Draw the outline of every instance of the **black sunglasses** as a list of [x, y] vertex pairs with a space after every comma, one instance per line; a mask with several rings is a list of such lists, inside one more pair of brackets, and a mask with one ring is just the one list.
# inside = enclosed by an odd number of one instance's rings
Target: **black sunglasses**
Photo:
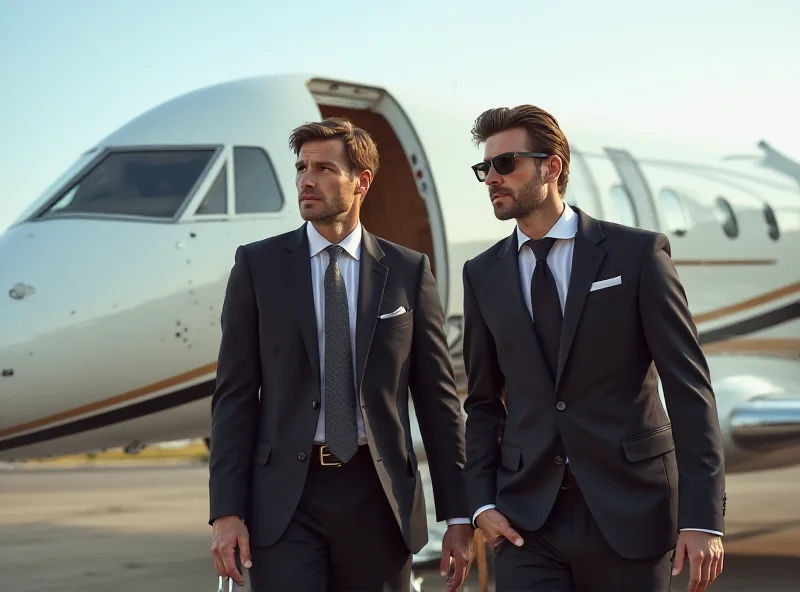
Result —
[[496, 156], [490, 160], [473, 165], [472, 168], [479, 182], [483, 182], [487, 177], [491, 167], [493, 166], [498, 174], [505, 175], [512, 173], [515, 168], [515, 159], [518, 157], [547, 158], [551, 155], [535, 152], [508, 152]]

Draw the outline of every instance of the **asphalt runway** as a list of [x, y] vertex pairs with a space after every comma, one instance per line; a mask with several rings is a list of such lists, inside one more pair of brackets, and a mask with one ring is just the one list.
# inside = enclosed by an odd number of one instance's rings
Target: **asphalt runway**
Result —
[[[203, 464], [146, 465], [127, 463], [122, 467], [40, 468], [13, 467], [0, 470], [0, 590], [4, 592], [141, 592], [145, 591], [216, 592], [217, 580], [210, 554], [210, 529], [207, 525], [207, 466]], [[723, 575], [710, 590], [714, 592], [779, 592], [800, 590], [800, 505], [797, 494], [800, 484], [800, 468], [728, 477], [728, 535], [724, 538], [726, 554]], [[434, 569], [416, 573], [423, 578], [423, 591], [444, 591], [443, 580]], [[479, 592], [475, 568], [463, 592]], [[676, 578], [673, 591], [686, 590], [686, 577]]]

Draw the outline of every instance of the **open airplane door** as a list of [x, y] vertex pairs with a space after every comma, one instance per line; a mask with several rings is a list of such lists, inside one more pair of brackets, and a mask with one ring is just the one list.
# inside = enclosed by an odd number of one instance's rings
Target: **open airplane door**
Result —
[[661, 226], [651, 189], [638, 164], [631, 154], [625, 150], [605, 148], [605, 151], [613, 163], [628, 193], [636, 204], [637, 220], [637, 226], [654, 231], [660, 231]]
[[[452, 118], [436, 118], [429, 96], [412, 94], [407, 89], [395, 90], [332, 79], [310, 78], [306, 84], [323, 117], [342, 116], [364, 129], [375, 139], [380, 151], [380, 168], [362, 208], [362, 222], [368, 230], [389, 240], [427, 254], [431, 262], [446, 317], [455, 313], [458, 319], [462, 307], [461, 276], [464, 260], [479, 249], [470, 237], [482, 233], [481, 229], [458, 223], [465, 218], [465, 208], [479, 206], [485, 216], [488, 212], [485, 188], [476, 182], [469, 168], [480, 153], [470, 149], [469, 142], [453, 141], [469, 132], [471, 122], [466, 113], [457, 128], [449, 129]], [[420, 467], [428, 510], [429, 543], [414, 557], [417, 565], [438, 563], [446, 525], [436, 522], [430, 478], [425, 460], [425, 452], [413, 408], [410, 413], [416, 454], [425, 467]], [[482, 580], [486, 580], [485, 547], [477, 567]], [[507, 231], [504, 227], [501, 232], [486, 239], [492, 242]], [[460, 375], [458, 359], [453, 359], [458, 380]], [[485, 543], [478, 533], [475, 539], [480, 547]], [[438, 187], [448, 187], [446, 195], [438, 191]], [[460, 245], [468, 241], [466, 248], [459, 252]]]

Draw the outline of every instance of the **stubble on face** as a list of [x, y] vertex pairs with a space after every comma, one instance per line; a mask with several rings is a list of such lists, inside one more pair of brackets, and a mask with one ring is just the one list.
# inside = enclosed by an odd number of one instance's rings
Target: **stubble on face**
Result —
[[[518, 190], [502, 185], [489, 187], [489, 195], [492, 201], [495, 217], [500, 220], [519, 219], [536, 213], [544, 208], [547, 195], [547, 187], [541, 183], [540, 172], [536, 171], [531, 180]], [[494, 197], [499, 194], [503, 194], [495, 200]]]
[[[336, 224], [352, 214], [356, 181], [349, 172], [342, 143], [336, 140], [308, 142], [301, 150], [298, 162], [298, 194], [300, 214], [304, 220], [324, 225]], [[301, 179], [308, 179], [307, 175], [311, 175], [312, 183], [303, 183]]]
[[302, 218], [306, 221], [313, 222], [317, 222], [321, 224], [331, 224], [335, 222], [345, 215], [350, 211], [349, 205], [344, 198], [338, 193], [327, 194], [319, 189], [306, 189], [301, 192], [300, 197], [300, 213]]

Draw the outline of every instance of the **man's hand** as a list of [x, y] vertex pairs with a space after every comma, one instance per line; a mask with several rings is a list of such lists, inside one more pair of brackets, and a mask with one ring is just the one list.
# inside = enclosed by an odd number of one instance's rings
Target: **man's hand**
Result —
[[679, 535], [672, 574], [677, 575], [682, 572], [685, 559], [688, 555], [690, 566], [690, 572], [688, 592], [704, 592], [707, 588], [718, 576], [722, 572], [724, 551], [720, 536], [700, 531], [681, 531]]
[[452, 557], [455, 563], [453, 575], [447, 580], [448, 592], [455, 592], [460, 589], [469, 572], [475, 556], [474, 541], [474, 530], [470, 524], [453, 524], [448, 527], [442, 543], [442, 553], [440, 565], [441, 575], [445, 576], [449, 571]]
[[235, 547], [239, 546], [242, 565], [248, 569], [252, 566], [249, 547], [249, 533], [244, 523], [236, 516], [224, 516], [214, 520], [211, 551], [214, 558], [216, 571], [220, 576], [232, 578], [238, 584], [244, 586], [246, 581], [236, 567], [235, 556]]
[[522, 538], [510, 525], [508, 521], [501, 513], [494, 509], [489, 509], [480, 513], [477, 518], [476, 523], [483, 533], [485, 538], [494, 551], [504, 538], [508, 540], [516, 546], [522, 546], [523, 542]]

